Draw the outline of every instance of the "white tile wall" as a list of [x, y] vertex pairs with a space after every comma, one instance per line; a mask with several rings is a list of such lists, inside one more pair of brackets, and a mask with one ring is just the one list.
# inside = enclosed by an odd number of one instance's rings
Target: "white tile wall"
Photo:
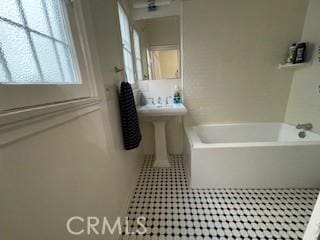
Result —
[[[173, 80], [156, 80], [140, 81], [139, 84], [139, 89], [143, 94], [146, 98], [152, 97], [156, 102], [159, 96], [163, 100], [161, 101], [165, 102], [166, 97], [173, 96], [175, 89], [175, 85], [180, 85], [180, 79], [177, 79]], [[169, 100], [172, 101], [172, 100], [173, 99]]]
[[183, 1], [183, 41], [184, 51], [183, 55], [184, 69], [184, 99], [190, 112], [189, 117], [194, 123], [231, 122], [280, 121], [284, 119], [285, 111], [292, 78], [292, 71], [279, 71], [276, 66], [285, 59], [288, 45], [293, 41], [300, 40], [307, 5], [307, 1], [293, 0], [286, 0], [254, 1], [250, 0], [236, 1], [209, 0], [195, 1]]
[[310, 43], [314, 45], [313, 63], [312, 66], [296, 71], [294, 75], [286, 115], [286, 121], [292, 124], [311, 122], [314, 126], [314, 130], [320, 133], [320, 94], [319, 90], [320, 80], [319, 78], [320, 74], [320, 62], [316, 50], [320, 45], [320, 38], [319, 25], [320, 17], [318, 12], [320, 8], [320, 2], [317, 0], [310, 0], [304, 28], [302, 40]]

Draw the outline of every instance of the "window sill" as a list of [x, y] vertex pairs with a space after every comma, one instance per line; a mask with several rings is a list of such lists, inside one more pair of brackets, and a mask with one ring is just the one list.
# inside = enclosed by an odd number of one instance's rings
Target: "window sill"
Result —
[[64, 102], [31, 107], [29, 108], [17, 109], [0, 113], [0, 146], [10, 143], [32, 134], [45, 130], [49, 128], [71, 120], [100, 109], [100, 102], [99, 98], [95, 97], [93, 98], [88, 98], [80, 99]]

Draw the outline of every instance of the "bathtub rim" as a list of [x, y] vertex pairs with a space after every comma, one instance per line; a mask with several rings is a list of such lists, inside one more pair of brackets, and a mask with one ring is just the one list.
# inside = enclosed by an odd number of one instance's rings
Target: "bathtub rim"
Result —
[[[276, 141], [268, 142], [270, 141], [262, 142], [243, 142], [221, 143], [203, 143], [198, 135], [194, 129], [196, 127], [202, 126], [207, 127], [212, 126], [219, 127], [217, 126], [244, 125], [255, 125], [259, 124], [264, 125], [273, 125], [277, 124], [281, 126], [282, 125], [287, 125], [294, 128], [294, 125], [284, 122], [253, 122], [247, 123], [224, 123], [202, 124], [190, 126], [185, 126], [184, 128], [189, 142], [192, 148], [200, 149], [211, 148], [227, 148], [250, 147], [263, 147], [286, 146], [308, 146], [313, 145], [315, 146], [320, 145], [320, 141], [313, 140], [303, 141]], [[307, 131], [319, 135], [320, 137], [320, 134], [312, 131]]]

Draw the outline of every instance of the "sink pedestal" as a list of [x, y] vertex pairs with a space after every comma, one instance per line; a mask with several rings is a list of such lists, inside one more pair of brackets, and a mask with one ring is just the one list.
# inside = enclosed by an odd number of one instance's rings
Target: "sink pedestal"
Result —
[[153, 166], [154, 167], [170, 167], [171, 165], [169, 161], [167, 150], [166, 137], [166, 122], [167, 122], [164, 118], [160, 120], [152, 121], [154, 126], [155, 132], [155, 160]]
[[155, 159], [153, 167], [169, 167], [171, 166], [168, 155], [167, 151], [166, 136], [166, 125], [167, 121], [174, 117], [182, 116], [186, 114], [187, 110], [184, 105], [180, 103], [181, 104], [175, 104], [157, 105], [151, 104], [139, 106], [137, 110], [140, 117], [145, 121], [153, 123], [155, 131]]

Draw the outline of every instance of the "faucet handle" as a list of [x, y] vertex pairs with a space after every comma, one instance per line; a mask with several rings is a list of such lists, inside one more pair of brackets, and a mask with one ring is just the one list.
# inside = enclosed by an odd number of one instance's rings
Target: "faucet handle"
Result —
[[172, 96], [168, 96], [167, 98], [166, 96], [166, 103], [168, 106], [169, 102], [168, 99], [172, 98]]
[[162, 104], [162, 100], [161, 97], [158, 97], [157, 103], [160, 104]]
[[302, 129], [307, 131], [312, 129], [313, 128], [313, 124], [311, 123], [306, 123], [302, 124], [298, 124], [296, 125], [296, 129]]

